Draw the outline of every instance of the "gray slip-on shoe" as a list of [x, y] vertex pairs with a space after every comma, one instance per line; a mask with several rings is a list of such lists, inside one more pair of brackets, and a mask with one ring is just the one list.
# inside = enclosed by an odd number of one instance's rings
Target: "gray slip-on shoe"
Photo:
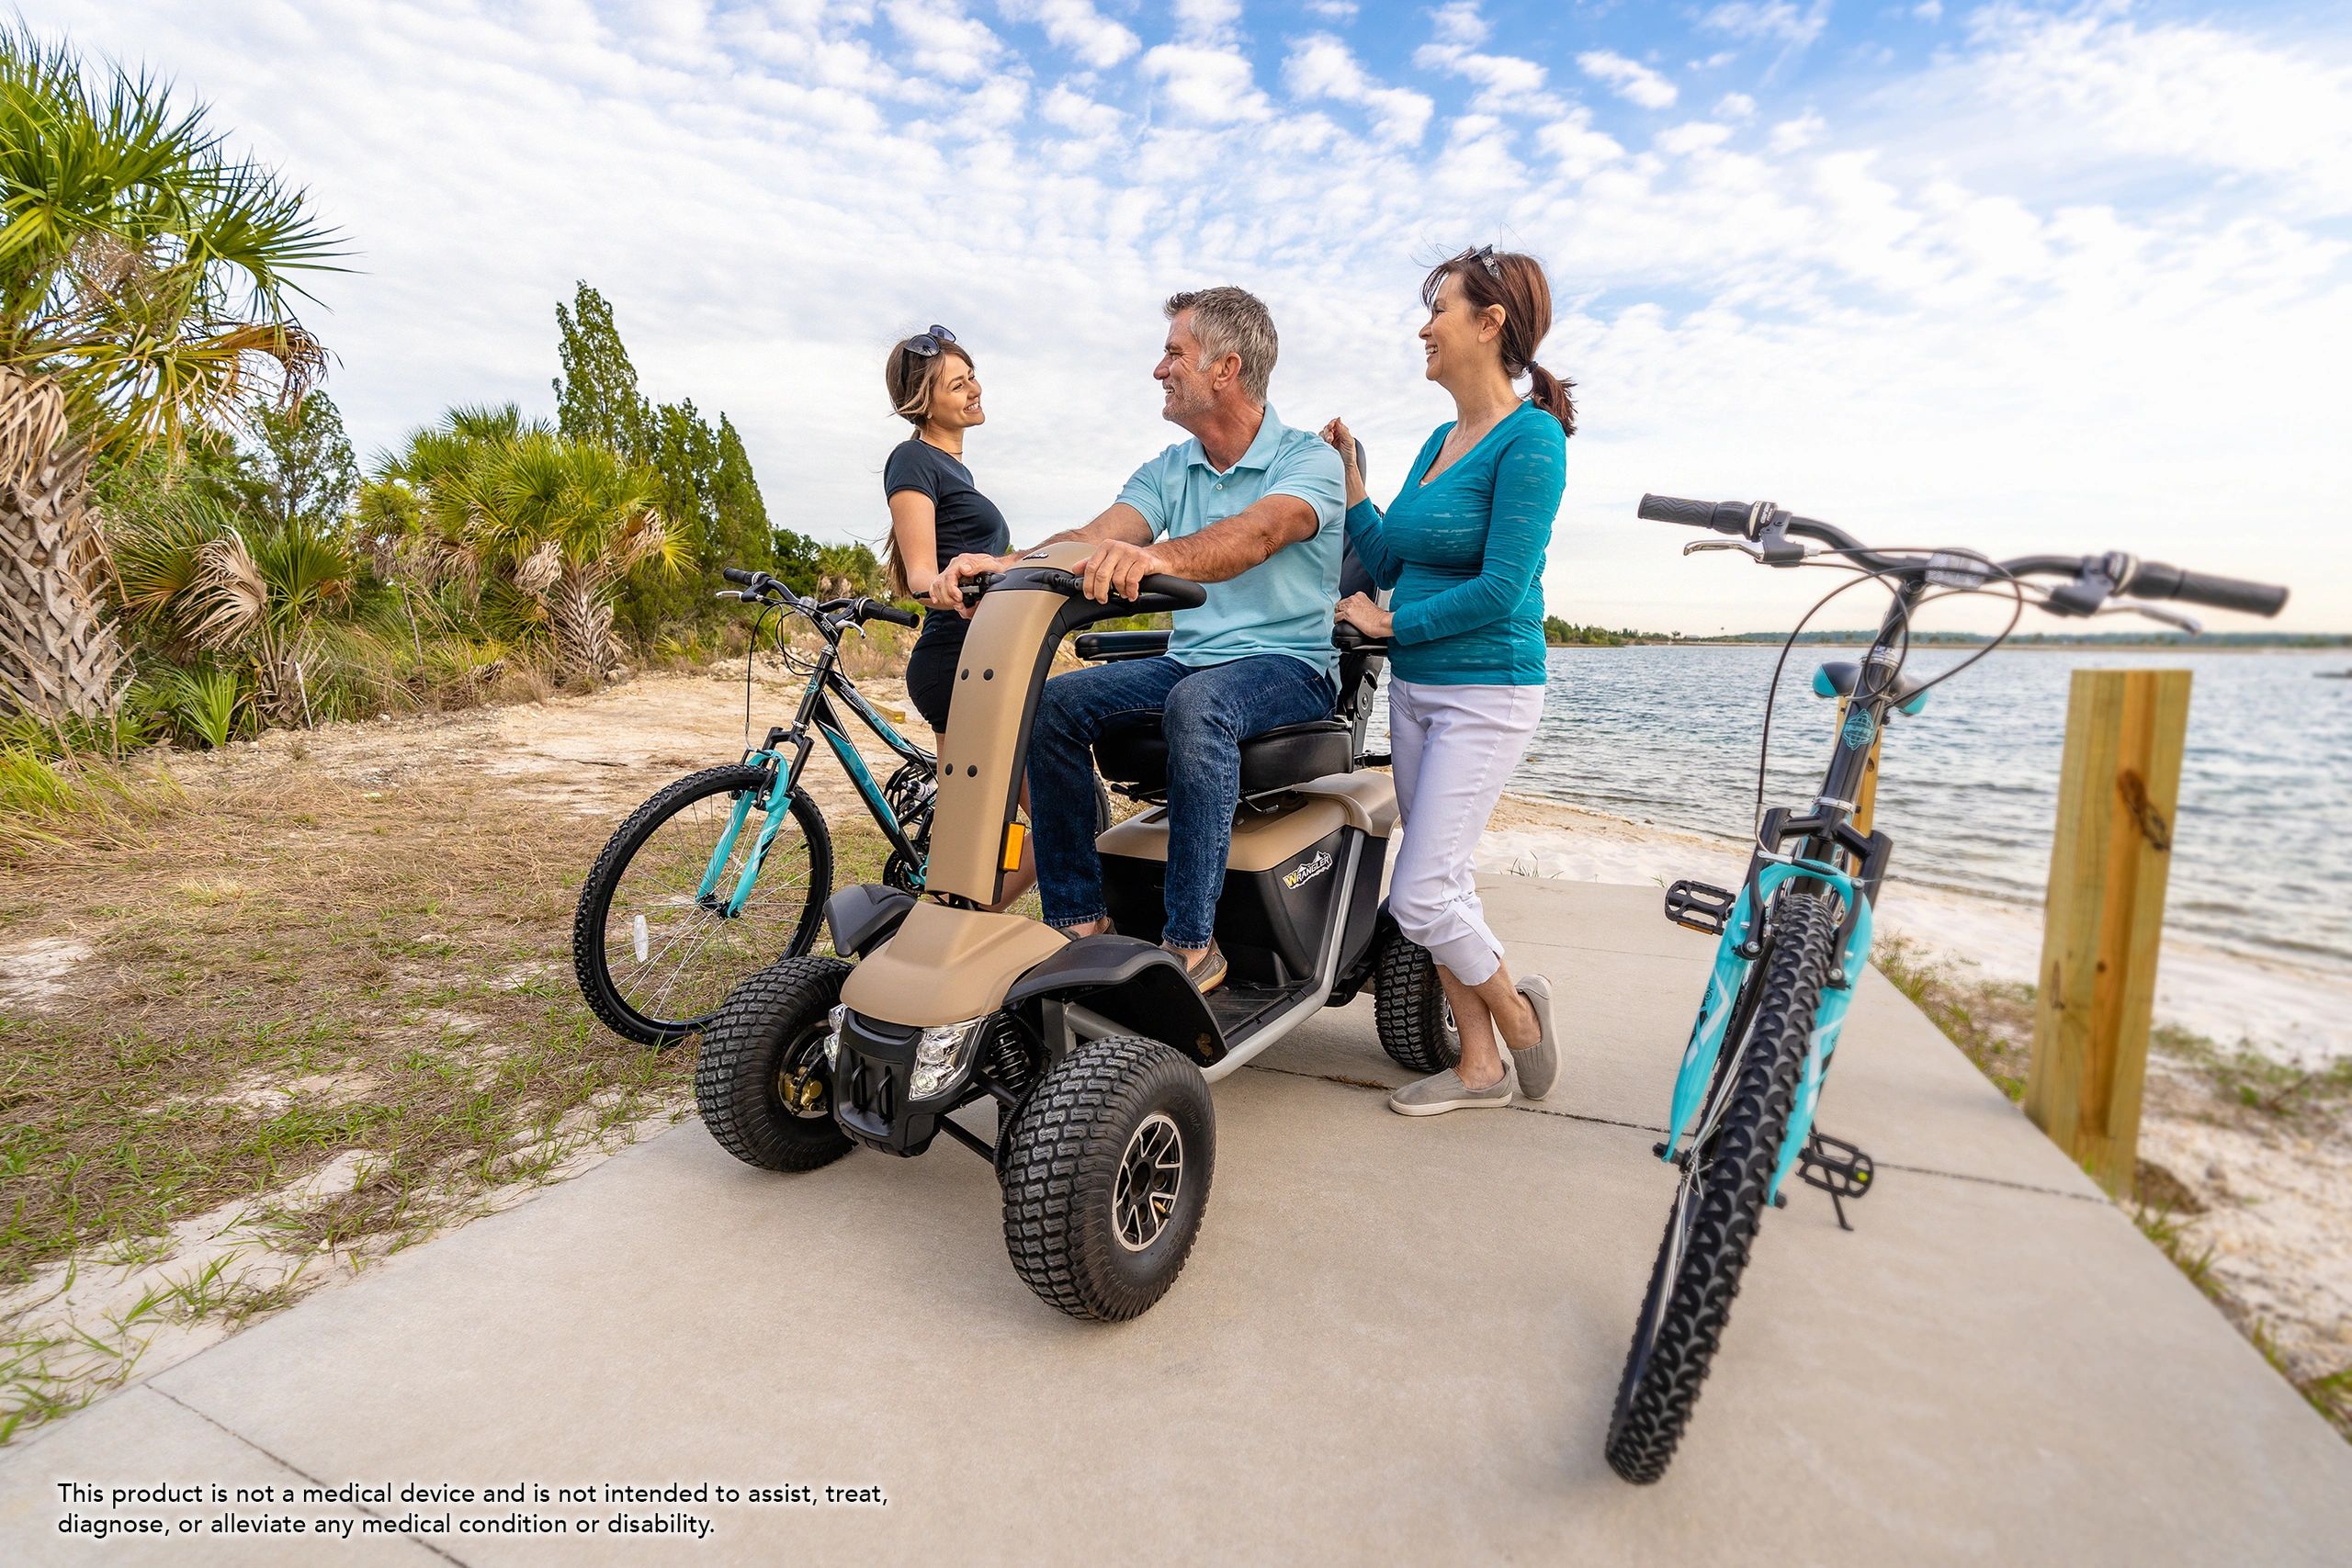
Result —
[[1551, 988], [1547, 977], [1538, 975], [1518, 980], [1515, 989], [1529, 1001], [1540, 1027], [1539, 1043], [1524, 1050], [1511, 1048], [1510, 1052], [1522, 1096], [1532, 1100], [1543, 1100], [1555, 1085], [1560, 1066], [1557, 1037], [1553, 1021]]
[[1435, 1115], [1458, 1109], [1507, 1108], [1513, 1104], [1516, 1078], [1510, 1063], [1506, 1060], [1504, 1076], [1495, 1084], [1480, 1090], [1470, 1089], [1453, 1068], [1409, 1083], [1395, 1091], [1387, 1101], [1392, 1111], [1409, 1116]]

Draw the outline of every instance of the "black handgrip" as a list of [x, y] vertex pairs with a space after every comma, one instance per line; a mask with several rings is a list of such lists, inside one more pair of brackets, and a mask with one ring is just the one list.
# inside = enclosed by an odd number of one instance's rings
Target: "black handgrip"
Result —
[[903, 626], [913, 627], [921, 625], [922, 617], [917, 613], [885, 604], [868, 604], [865, 617], [869, 620], [880, 620]]
[[1748, 504], [1738, 502], [1713, 503], [1645, 493], [1636, 513], [1641, 519], [1708, 528], [1720, 533], [1746, 536], [1751, 509]]
[[2164, 563], [2143, 561], [2120, 592], [2130, 596], [2154, 599], [2176, 599], [2219, 609], [2239, 611], [2267, 616], [2275, 615], [2287, 604], [2289, 588], [2191, 571]]
[[1197, 582], [1162, 573], [1150, 573], [1141, 578], [1138, 583], [1138, 602], [1147, 595], [1170, 601], [1172, 608], [1186, 609], [1198, 607], [1205, 603], [1205, 588]]
[[721, 569], [721, 575], [724, 580], [747, 586], [754, 584], [762, 574], [742, 569], [727, 567]]

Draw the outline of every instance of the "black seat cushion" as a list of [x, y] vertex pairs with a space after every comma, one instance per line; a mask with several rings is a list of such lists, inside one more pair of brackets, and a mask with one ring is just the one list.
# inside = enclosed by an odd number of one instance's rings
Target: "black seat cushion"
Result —
[[[1329, 774], [1350, 772], [1351, 761], [1349, 727], [1336, 719], [1324, 719], [1272, 729], [1240, 742], [1240, 793], [1249, 795], [1283, 789]], [[1157, 719], [1110, 729], [1096, 739], [1095, 757], [1103, 777], [1110, 782], [1155, 790], [1167, 787], [1169, 748]]]

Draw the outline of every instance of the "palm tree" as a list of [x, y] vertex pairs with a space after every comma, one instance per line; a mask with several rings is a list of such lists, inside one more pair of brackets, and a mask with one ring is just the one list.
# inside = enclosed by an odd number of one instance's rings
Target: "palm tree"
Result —
[[439, 425], [413, 432], [401, 453], [386, 460], [361, 496], [362, 526], [379, 541], [379, 557], [431, 584], [456, 581], [475, 592], [491, 581], [515, 593], [553, 645], [559, 664], [569, 673], [594, 678], [621, 652], [613, 635], [614, 598], [627, 575], [646, 565], [673, 571], [685, 556], [685, 544], [669, 526], [659, 506], [660, 480], [651, 470], [594, 441], [569, 439], [506, 407], [453, 409]]
[[106, 556], [86, 497], [90, 462], [100, 453], [131, 451], [159, 442], [175, 452], [191, 430], [225, 422], [259, 371], [284, 402], [295, 401], [323, 365], [323, 351], [292, 317], [290, 272], [332, 266], [336, 238], [305, 213], [303, 194], [257, 164], [231, 159], [198, 106], [181, 112], [164, 83], [108, 66], [104, 84], [88, 84], [70, 47], [44, 43], [20, 24], [0, 30], [0, 702], [52, 718], [111, 714], [125, 687], [126, 653], [98, 607]]

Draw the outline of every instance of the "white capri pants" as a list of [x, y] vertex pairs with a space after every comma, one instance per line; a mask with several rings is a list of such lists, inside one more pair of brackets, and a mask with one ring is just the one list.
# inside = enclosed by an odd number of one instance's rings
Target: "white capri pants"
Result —
[[1545, 688], [1540, 685], [1448, 685], [1418, 683], [1392, 677], [1389, 683], [1392, 766], [1405, 835], [1391, 877], [1389, 909], [1399, 929], [1464, 983], [1475, 987], [1495, 975], [1503, 950], [1485, 920], [1475, 886], [1473, 852], [1505, 785], [1524, 754], [1541, 716]]

